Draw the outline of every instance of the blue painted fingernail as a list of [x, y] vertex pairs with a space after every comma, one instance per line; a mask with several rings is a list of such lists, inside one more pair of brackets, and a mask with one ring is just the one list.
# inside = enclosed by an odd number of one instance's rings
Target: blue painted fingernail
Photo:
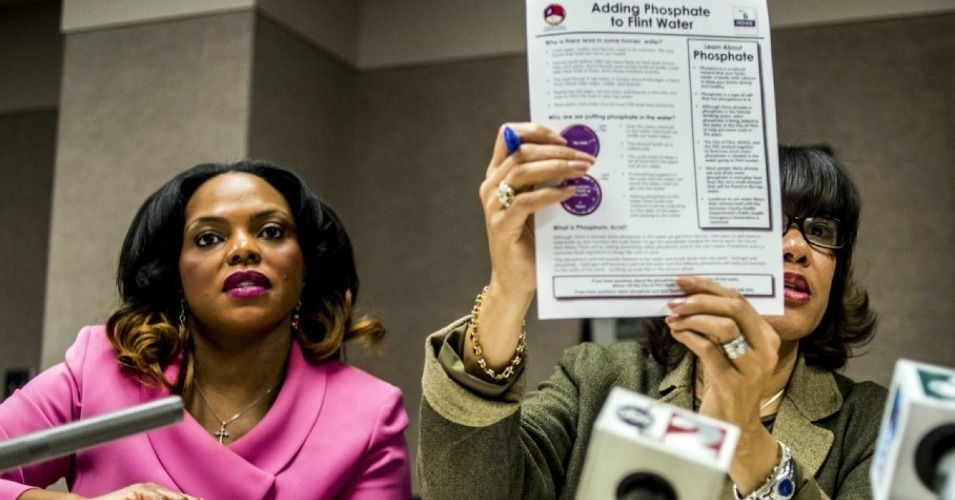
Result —
[[513, 153], [518, 150], [522, 143], [521, 139], [516, 132], [513, 131], [509, 126], [505, 126], [503, 133], [503, 135], [507, 149], [509, 155]]

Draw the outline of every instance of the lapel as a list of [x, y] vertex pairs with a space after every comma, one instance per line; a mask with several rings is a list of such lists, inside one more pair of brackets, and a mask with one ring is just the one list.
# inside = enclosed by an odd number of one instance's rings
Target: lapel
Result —
[[773, 436], [789, 446], [795, 458], [807, 471], [809, 475], [815, 475], [828, 455], [834, 440], [833, 432], [812, 424], [835, 413], [842, 407], [843, 400], [833, 375], [828, 371], [814, 367], [808, 367], [805, 363], [804, 357], [800, 356], [797, 360], [784, 398], [779, 408], [773, 430]]
[[693, 389], [692, 385], [695, 357], [691, 354], [688, 351], [677, 366], [665, 374], [658, 387], [658, 390], [661, 395], [660, 401], [686, 409], [693, 410]]
[[[834, 441], [834, 436], [832, 432], [812, 424], [837, 412], [844, 402], [832, 374], [824, 370], [807, 366], [802, 355], [797, 360], [784, 398], [780, 406], [773, 428], [773, 436], [787, 444], [798, 462], [805, 468], [810, 475], [814, 476], [827, 456]], [[692, 385], [694, 356], [688, 352], [677, 366], [665, 375], [658, 387], [661, 396], [659, 400], [682, 408], [693, 409], [693, 389]]]
[[[159, 460], [170, 477], [182, 491], [205, 498], [227, 498], [235, 500], [251, 500], [265, 498], [274, 490], [276, 478], [296, 456], [310, 434], [324, 403], [328, 364], [309, 365], [297, 343], [293, 341], [286, 376], [276, 400], [262, 420], [245, 435], [235, 442], [226, 446], [220, 445], [188, 412], [180, 424], [148, 433], [148, 438]], [[147, 401], [166, 395], [166, 389], [142, 388], [142, 400]], [[178, 362], [166, 369], [166, 376], [174, 381], [179, 369]]]

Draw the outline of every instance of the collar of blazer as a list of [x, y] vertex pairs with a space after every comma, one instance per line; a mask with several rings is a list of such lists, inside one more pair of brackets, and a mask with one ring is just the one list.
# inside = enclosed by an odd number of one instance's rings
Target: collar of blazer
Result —
[[[842, 406], [843, 400], [832, 373], [822, 369], [806, 366], [804, 358], [800, 356], [796, 363], [773, 426], [773, 436], [789, 446], [795, 458], [811, 475], [815, 475], [825, 459], [834, 441], [832, 432], [812, 424], [837, 412]], [[694, 356], [688, 352], [676, 367], [664, 376], [658, 388], [661, 395], [660, 401], [689, 409], [693, 406], [692, 384]]]

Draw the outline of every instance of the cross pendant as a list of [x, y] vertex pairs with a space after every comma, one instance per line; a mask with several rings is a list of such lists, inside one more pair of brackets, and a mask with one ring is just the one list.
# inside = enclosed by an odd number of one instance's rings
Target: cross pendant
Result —
[[225, 424], [221, 424], [219, 429], [214, 435], [218, 440], [219, 444], [223, 444], [224, 439], [229, 437], [229, 433], [226, 431]]

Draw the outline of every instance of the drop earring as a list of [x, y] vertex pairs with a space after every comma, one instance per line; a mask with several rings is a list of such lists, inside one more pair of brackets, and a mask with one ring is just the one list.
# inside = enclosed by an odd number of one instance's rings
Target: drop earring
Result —
[[180, 302], [181, 307], [180, 311], [179, 320], [179, 325], [185, 326], [187, 315], [187, 305], [184, 297]]
[[292, 330], [298, 332], [300, 325], [300, 316], [299, 312], [301, 307], [301, 301], [299, 301], [294, 310], [291, 320], [291, 326]]

